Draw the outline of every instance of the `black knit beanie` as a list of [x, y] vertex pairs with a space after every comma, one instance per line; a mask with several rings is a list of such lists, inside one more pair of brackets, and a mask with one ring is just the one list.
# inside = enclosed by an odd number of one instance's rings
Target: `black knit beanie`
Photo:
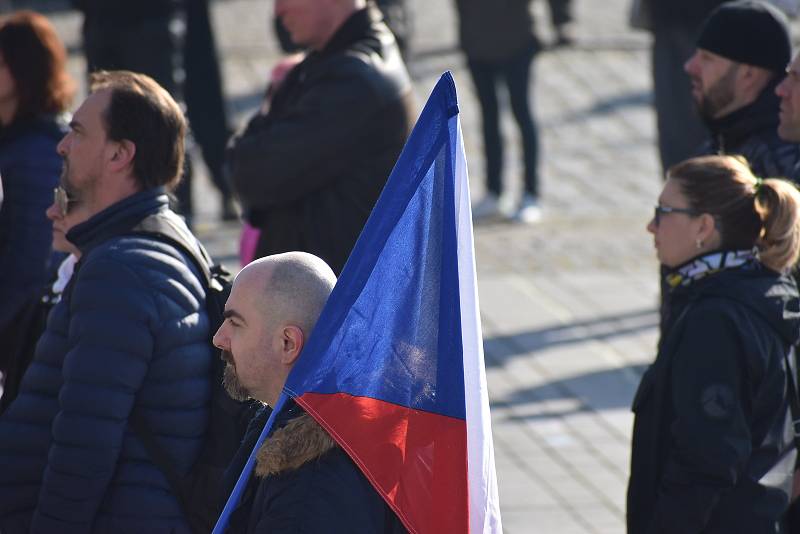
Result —
[[788, 21], [785, 15], [773, 6], [761, 1], [751, 0], [740, 0], [722, 4], [711, 13], [703, 24], [696, 46], [736, 62], [762, 67], [777, 72], [783, 72], [791, 59], [791, 45]]

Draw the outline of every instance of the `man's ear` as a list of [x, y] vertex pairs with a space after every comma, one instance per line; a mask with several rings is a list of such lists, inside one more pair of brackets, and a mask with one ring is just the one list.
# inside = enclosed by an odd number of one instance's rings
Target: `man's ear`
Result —
[[737, 73], [742, 87], [747, 89], [751, 93], [759, 94], [763, 89], [771, 80], [773, 76], [772, 72], [764, 68], [746, 64], [739, 64]]
[[133, 164], [136, 151], [136, 147], [134, 143], [129, 140], [123, 140], [114, 142], [113, 149], [110, 159], [110, 163], [111, 169], [118, 172]]
[[295, 363], [301, 352], [305, 341], [303, 332], [299, 327], [292, 325], [288, 325], [283, 328], [283, 340], [282, 363], [290, 366]]

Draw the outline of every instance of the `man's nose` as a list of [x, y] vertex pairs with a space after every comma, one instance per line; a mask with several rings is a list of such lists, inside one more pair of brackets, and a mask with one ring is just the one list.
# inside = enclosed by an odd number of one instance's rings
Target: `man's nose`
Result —
[[787, 80], [789, 78], [785, 78], [776, 86], [775, 91], [776, 95], [782, 98], [783, 98], [788, 95], [787, 94], [786, 88]]
[[46, 215], [49, 220], [54, 221], [60, 217], [60, 210], [55, 202], [48, 207], [46, 211]]
[[226, 336], [224, 336], [224, 331], [225, 324], [224, 321], [212, 338], [212, 342], [214, 346], [222, 350], [227, 350], [228, 346], [228, 341]]
[[63, 157], [66, 156], [67, 152], [67, 146], [69, 134], [68, 132], [61, 140], [58, 144], [56, 149], [58, 154]]
[[689, 74], [694, 74], [696, 61], [697, 53], [694, 53], [684, 64], [684, 71]]

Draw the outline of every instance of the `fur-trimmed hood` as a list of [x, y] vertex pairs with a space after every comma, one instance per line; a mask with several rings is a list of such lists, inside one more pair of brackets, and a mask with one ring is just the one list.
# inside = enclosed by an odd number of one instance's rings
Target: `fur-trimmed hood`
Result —
[[255, 473], [260, 478], [279, 474], [297, 469], [303, 465], [320, 457], [337, 446], [336, 442], [329, 435], [310, 415], [304, 413], [294, 418], [283, 427], [273, 432], [271, 436], [264, 441], [257, 454]]

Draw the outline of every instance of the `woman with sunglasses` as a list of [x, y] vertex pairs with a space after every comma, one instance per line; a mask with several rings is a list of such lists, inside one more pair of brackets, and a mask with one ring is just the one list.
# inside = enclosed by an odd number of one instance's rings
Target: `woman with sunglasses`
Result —
[[643, 376], [632, 406], [635, 414], [627, 508], [628, 533], [777, 533], [791, 493], [795, 458], [787, 365], [794, 357], [790, 350], [800, 336], [800, 300], [795, 282], [788, 273], [800, 255], [800, 193], [788, 181], [755, 178], [744, 160], [723, 155], [690, 159], [671, 168], [654, 214], [646, 229], [653, 234], [658, 259], [667, 269], [665, 280], [670, 292], [656, 359]]
[[0, 394], [0, 414], [4, 412], [16, 397], [23, 377], [33, 358], [37, 342], [45, 330], [47, 317], [53, 306], [58, 303], [73, 274], [75, 266], [81, 255], [80, 250], [66, 238], [67, 234], [72, 227], [87, 220], [89, 215], [82, 205], [70, 199], [65, 189], [60, 186], [53, 191], [51, 206], [46, 209], [46, 216], [52, 223], [52, 249], [60, 254], [56, 256], [59, 260], [52, 282], [41, 292], [27, 301], [15, 318], [13, 331], [10, 330], [2, 340], [8, 363], [5, 371], [2, 394]]
[[[17, 328], [17, 316], [29, 300], [39, 294], [47, 280], [48, 264], [51, 252], [51, 225], [44, 212], [52, 201], [53, 189], [58, 185], [62, 162], [56, 151], [57, 144], [66, 131], [63, 115], [70, 103], [74, 92], [74, 84], [66, 71], [66, 51], [49, 21], [42, 15], [29, 11], [20, 11], [0, 19], [0, 174], [3, 180], [4, 200], [0, 216], [0, 339], [7, 339]], [[7, 350], [0, 350], [0, 373], [9, 366]]]

